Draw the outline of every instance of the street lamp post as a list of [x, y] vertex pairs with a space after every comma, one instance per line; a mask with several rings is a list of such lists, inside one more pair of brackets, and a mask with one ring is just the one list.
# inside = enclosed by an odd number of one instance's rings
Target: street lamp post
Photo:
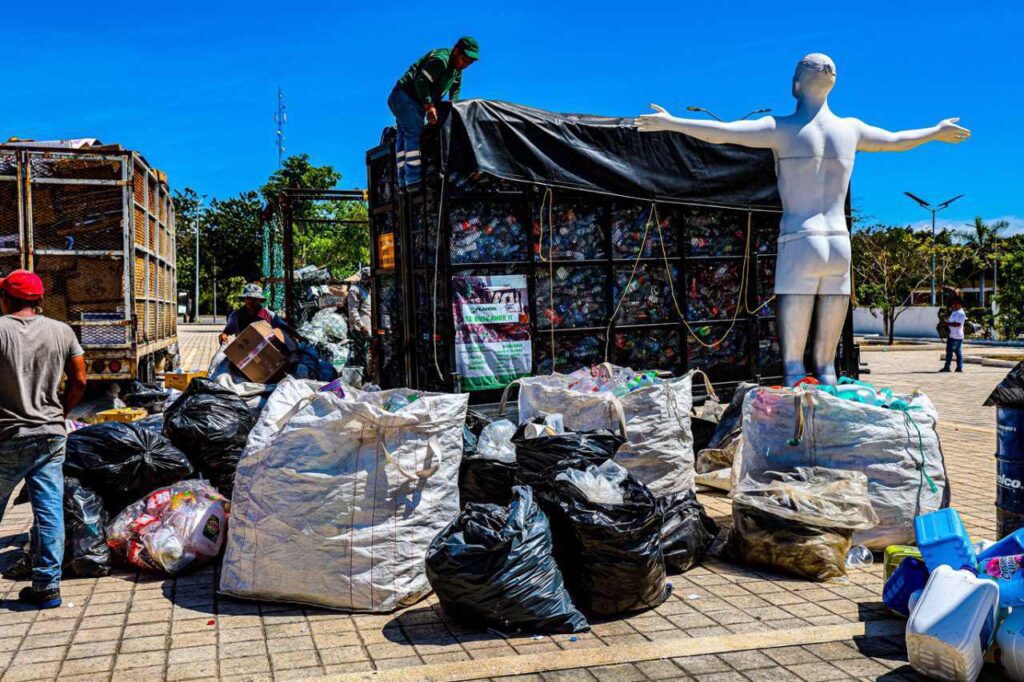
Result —
[[195, 256], [195, 276], [194, 323], [199, 323], [199, 259], [200, 255], [199, 246], [199, 222], [198, 215], [195, 220], [195, 247], [196, 251]]
[[[687, 107], [687, 111], [704, 113], [721, 122], [723, 120], [713, 112], [705, 108], [691, 105]], [[762, 108], [760, 109], [754, 110], [746, 114], [738, 120], [745, 120], [751, 116], [758, 114], [771, 112], [771, 108]]]
[[904, 192], [904, 194], [920, 205], [923, 208], [931, 213], [931, 233], [932, 243], [931, 266], [931, 281], [930, 290], [931, 306], [937, 305], [936, 298], [935, 259], [934, 247], [935, 245], [936, 221], [936, 215], [939, 211], [943, 210], [957, 200], [965, 195], [961, 194], [954, 197], [933, 207], [930, 203], [909, 192]]

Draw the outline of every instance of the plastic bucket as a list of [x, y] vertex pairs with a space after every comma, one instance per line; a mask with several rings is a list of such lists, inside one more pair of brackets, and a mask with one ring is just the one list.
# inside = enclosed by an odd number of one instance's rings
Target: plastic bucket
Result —
[[1015, 459], [1024, 460], [1024, 410], [1015, 408], [1008, 408], [998, 407], [997, 412], [997, 457], [1008, 459]]
[[1009, 459], [997, 456], [997, 482], [996, 499], [998, 530], [999, 540], [1024, 525], [1024, 459]]

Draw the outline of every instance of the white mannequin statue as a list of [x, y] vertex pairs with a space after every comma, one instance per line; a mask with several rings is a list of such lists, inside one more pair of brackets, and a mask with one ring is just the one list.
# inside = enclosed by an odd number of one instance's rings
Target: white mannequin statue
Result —
[[933, 140], [955, 143], [969, 138], [969, 131], [955, 124], [959, 119], [947, 119], [930, 128], [890, 132], [851, 118], [840, 118], [831, 112], [826, 100], [836, 81], [836, 67], [828, 55], [808, 54], [798, 63], [792, 82], [792, 93], [798, 104], [795, 112], [789, 116], [730, 122], [678, 119], [658, 105], [651, 105], [658, 113], [640, 116], [637, 125], [641, 132], [676, 131], [710, 143], [772, 149], [776, 160], [776, 170], [783, 209], [780, 225], [775, 291], [786, 386], [805, 377], [804, 355], [812, 318], [816, 312], [813, 350], [813, 373], [822, 384], [836, 384], [834, 358], [850, 300], [851, 245], [844, 209], [856, 151], [904, 151]]

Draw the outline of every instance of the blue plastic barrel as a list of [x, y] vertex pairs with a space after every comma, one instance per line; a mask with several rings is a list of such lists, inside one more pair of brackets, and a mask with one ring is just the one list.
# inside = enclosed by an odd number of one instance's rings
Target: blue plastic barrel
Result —
[[998, 538], [1002, 539], [1020, 528], [1024, 527], [1024, 459], [997, 457], [997, 488], [996, 495], [997, 529]]
[[997, 457], [1002, 458], [1024, 460], [1024, 409], [997, 407]]

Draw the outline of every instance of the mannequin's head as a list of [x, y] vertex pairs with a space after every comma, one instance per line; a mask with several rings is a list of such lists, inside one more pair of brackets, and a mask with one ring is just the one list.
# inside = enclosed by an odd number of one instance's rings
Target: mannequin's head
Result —
[[807, 97], [814, 99], [825, 99], [836, 83], [836, 67], [831, 58], [824, 54], [818, 53], [813, 53], [805, 56], [798, 63], [793, 78], [792, 93], [795, 98], [800, 99]]

